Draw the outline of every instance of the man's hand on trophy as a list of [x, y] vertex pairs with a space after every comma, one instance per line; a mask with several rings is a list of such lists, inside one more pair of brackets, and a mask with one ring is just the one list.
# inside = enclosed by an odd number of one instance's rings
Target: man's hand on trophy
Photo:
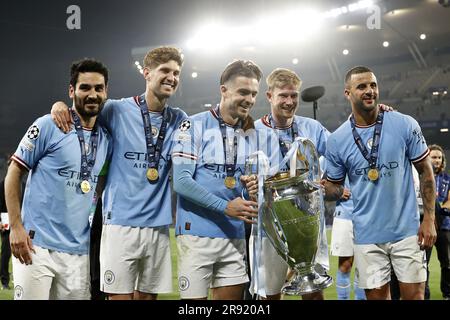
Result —
[[257, 206], [258, 206], [257, 202], [252, 201], [248, 201], [241, 198], [236, 198], [230, 201], [229, 201], [227, 205], [225, 210], [225, 214], [232, 217], [242, 220], [247, 223], [257, 223], [251, 219], [256, 218], [258, 211]]
[[341, 200], [344, 200], [345, 201], [350, 199], [351, 193], [349, 189], [345, 188], [344, 187], [343, 195], [342, 193]]
[[324, 200], [329, 201], [336, 201], [342, 198], [344, 190], [344, 186], [342, 184], [338, 183], [333, 183], [325, 179], [322, 179], [321, 182], [322, 190], [325, 190], [324, 195]]
[[258, 194], [258, 180], [256, 175], [241, 175], [240, 179], [243, 185], [247, 190], [248, 194], [249, 195], [251, 199], [256, 201]]

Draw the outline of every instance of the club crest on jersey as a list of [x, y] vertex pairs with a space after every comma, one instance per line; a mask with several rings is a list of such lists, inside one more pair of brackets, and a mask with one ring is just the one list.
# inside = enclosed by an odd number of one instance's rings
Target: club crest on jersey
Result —
[[38, 138], [39, 134], [40, 131], [38, 126], [34, 124], [28, 129], [27, 134], [27, 138], [31, 140], [34, 140]]
[[371, 139], [370, 137], [369, 140], [367, 142], [367, 147], [370, 149], [372, 149], [373, 141], [372, 137]]
[[152, 137], [157, 137], [159, 133], [159, 132], [158, 128], [157, 128], [153, 126], [152, 127]]
[[180, 291], [184, 291], [188, 289], [190, 284], [189, 280], [186, 277], [182, 276], [180, 277], [179, 278], [179, 287]]
[[115, 275], [114, 274], [111, 270], [107, 270], [104, 275], [104, 279], [105, 283], [109, 285], [113, 283], [115, 279]]
[[183, 120], [179, 127], [179, 130], [182, 132], [184, 132], [190, 129], [191, 125], [191, 121], [187, 119], [185, 120]]
[[14, 289], [14, 296], [15, 300], [21, 300], [23, 297], [23, 289], [20, 285], [16, 285]]

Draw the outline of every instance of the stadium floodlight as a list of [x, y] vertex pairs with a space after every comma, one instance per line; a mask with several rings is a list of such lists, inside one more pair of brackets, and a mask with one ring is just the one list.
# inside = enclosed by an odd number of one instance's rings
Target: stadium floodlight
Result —
[[292, 61], [293, 64], [296, 65], [299, 63], [299, 59], [297, 58], [293, 58]]
[[426, 34], [422, 33], [420, 36], [421, 41], [422, 40], [425, 40], [426, 38]]
[[[186, 43], [186, 48], [190, 50], [200, 49], [205, 52], [218, 51], [231, 46], [241, 46], [251, 47], [256, 45], [259, 46], [276, 45], [280, 43], [298, 43], [316, 34], [322, 27], [323, 15], [318, 11], [308, 8], [289, 8], [289, 10], [283, 10], [258, 17], [253, 23], [251, 22], [247, 25], [235, 25], [216, 22], [207, 23], [198, 29]], [[286, 29], [301, 30], [303, 32], [296, 32], [294, 37], [292, 33], [279, 33], [279, 25]]]
[[[251, 29], [252, 31], [252, 36], [250, 40], [256, 40], [259, 45], [275, 45], [281, 43], [298, 43], [307, 39], [313, 35], [317, 34], [322, 29], [323, 15], [315, 10], [307, 8], [298, 8], [285, 11], [277, 12], [270, 15], [263, 16], [258, 19]], [[302, 32], [290, 33], [279, 33], [279, 26], [283, 26], [287, 30], [302, 30]], [[270, 42], [266, 40], [270, 38]]]
[[389, 47], [389, 42], [388, 41], [384, 41], [383, 43], [383, 47]]
[[353, 12], [358, 10], [365, 9], [371, 7], [374, 3], [374, 1], [370, 0], [362, 0], [354, 3], [350, 3], [349, 5], [337, 8], [334, 8], [324, 13], [325, 18], [326, 17], [336, 17], [349, 12]]
[[193, 50], [197, 49], [201, 49], [209, 52], [221, 50], [230, 44], [223, 40], [229, 38], [229, 33], [227, 29], [220, 24], [216, 23], [206, 23], [203, 27], [199, 28], [193, 37], [187, 41], [187, 48]]
[[344, 49], [342, 53], [344, 54], [342, 55], [348, 55], [349, 54], [349, 50], [348, 49]]
[[198, 77], [198, 73], [196, 72], [192, 72], [191, 77], [195, 79], [196, 78]]

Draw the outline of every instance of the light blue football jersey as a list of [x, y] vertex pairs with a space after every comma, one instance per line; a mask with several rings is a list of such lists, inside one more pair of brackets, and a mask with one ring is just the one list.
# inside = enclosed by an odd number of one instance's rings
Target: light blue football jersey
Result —
[[[259, 146], [259, 150], [263, 151], [269, 158], [272, 167], [283, 160], [283, 155], [280, 148], [279, 139], [285, 142], [288, 148], [289, 149], [293, 141], [291, 127], [283, 128], [273, 127], [269, 120], [269, 116], [266, 115], [255, 122], [255, 127], [258, 132]], [[298, 128], [298, 136], [310, 139], [316, 147], [319, 156], [325, 156], [327, 139], [331, 133], [317, 121], [313, 119], [295, 115], [294, 119]], [[287, 171], [287, 166], [284, 166], [280, 171]]]
[[[187, 118], [187, 114], [178, 108], [167, 107], [166, 111], [168, 119], [167, 128], [158, 168], [159, 178], [156, 183], [152, 183], [148, 180], [146, 175], [148, 164], [144, 125], [137, 97], [131, 97], [118, 100], [108, 100], [101, 114], [100, 120], [110, 132], [113, 140], [113, 151], [108, 173], [108, 177], [103, 196], [103, 212], [106, 224], [136, 227], [154, 227], [172, 224], [172, 210], [171, 191], [169, 179], [171, 167], [171, 152], [173, 144], [173, 134], [183, 120]], [[156, 143], [162, 120], [162, 113], [150, 112], [150, 116], [152, 128], [153, 143]]]
[[[30, 171], [27, 182], [22, 207], [22, 218], [24, 226], [27, 231], [34, 231], [33, 243], [44, 248], [72, 254], [87, 254], [89, 249], [89, 236], [90, 232], [89, 217], [91, 210], [96, 205], [94, 195], [99, 173], [108, 157], [108, 135], [105, 129], [99, 127], [98, 142], [95, 164], [92, 170], [90, 180], [91, 190], [84, 195], [79, 188], [81, 163], [81, 155], [80, 144], [74, 126], [68, 134], [61, 132], [52, 120], [50, 115], [45, 115], [34, 122], [22, 139], [12, 159]], [[92, 151], [90, 147], [91, 130], [83, 130], [88, 159], [89, 159]]]
[[[396, 112], [385, 112], [380, 140], [377, 166], [380, 173], [379, 179], [373, 182], [368, 179], [367, 174], [369, 168], [368, 161], [363, 157], [354, 140], [349, 119], [344, 123], [329, 137], [326, 156], [328, 180], [335, 182], [344, 180], [346, 174], [348, 175], [354, 203], [353, 219], [355, 243], [360, 244], [383, 243], [400, 240], [417, 234], [419, 225], [419, 212], [414, 187], [412, 169], [412, 162], [418, 162], [422, 160], [428, 155], [429, 151], [419, 125], [412, 117]], [[357, 127], [357, 131], [369, 151], [371, 147], [375, 125], [364, 127]]]
[[[222, 135], [220, 130], [218, 118], [214, 109], [191, 116], [188, 122], [184, 123], [175, 136], [176, 143], [173, 153], [174, 168], [181, 163], [195, 164], [195, 171], [190, 173], [197, 184], [206, 189], [213, 194], [227, 202], [241, 196], [242, 188], [240, 177], [244, 172], [245, 160], [251, 152], [256, 152], [256, 141], [253, 130], [249, 130], [250, 135], [246, 135], [241, 129], [237, 130], [229, 125], [226, 129], [227, 144], [233, 145], [235, 131], [237, 136], [237, 156], [235, 172], [236, 186], [231, 189], [227, 188], [224, 183], [226, 173], [224, 164], [225, 160]], [[243, 239], [245, 235], [243, 221], [228, 216], [221, 210], [215, 211], [197, 204], [178, 195], [176, 230], [176, 235], [186, 234], [204, 237], [223, 238], [238, 238]], [[177, 177], [174, 177], [174, 184], [179, 183]]]

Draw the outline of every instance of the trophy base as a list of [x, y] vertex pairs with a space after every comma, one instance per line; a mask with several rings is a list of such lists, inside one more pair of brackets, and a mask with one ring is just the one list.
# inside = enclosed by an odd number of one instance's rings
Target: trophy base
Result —
[[323, 290], [328, 287], [332, 284], [332, 277], [326, 274], [322, 275], [318, 274], [317, 272], [313, 271], [314, 272], [304, 275], [296, 275], [293, 280], [283, 286], [282, 293], [288, 295], [300, 295], [312, 293]]

